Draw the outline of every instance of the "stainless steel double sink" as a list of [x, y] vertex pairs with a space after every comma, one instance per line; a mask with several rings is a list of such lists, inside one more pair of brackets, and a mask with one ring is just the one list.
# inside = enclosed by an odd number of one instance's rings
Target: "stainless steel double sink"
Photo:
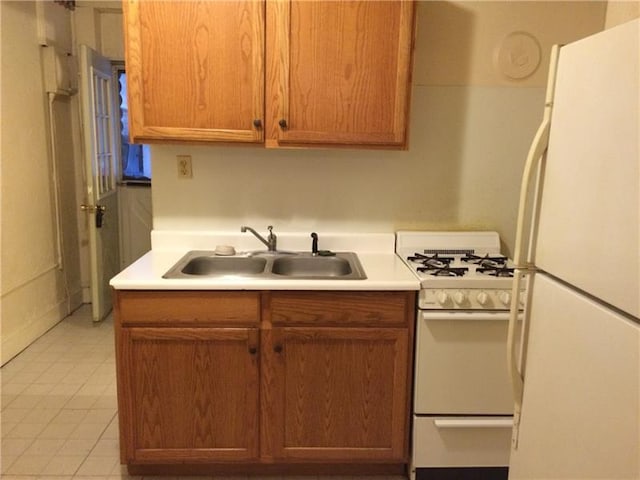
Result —
[[319, 280], [326, 279], [361, 280], [367, 278], [357, 255], [353, 252], [326, 252], [314, 255], [308, 252], [258, 252], [246, 255], [224, 256], [217, 255], [212, 251], [190, 251], [162, 276], [167, 279], [189, 279], [207, 277], [238, 276], [256, 278], [283, 279], [312, 279]]

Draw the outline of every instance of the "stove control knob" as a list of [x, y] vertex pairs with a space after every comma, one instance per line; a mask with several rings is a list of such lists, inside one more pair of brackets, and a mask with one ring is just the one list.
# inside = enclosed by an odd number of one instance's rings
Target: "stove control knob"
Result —
[[467, 298], [464, 292], [460, 291], [457, 291], [454, 295], [453, 297], [454, 301], [457, 305], [462, 305], [467, 299]]
[[506, 306], [508, 306], [509, 305], [511, 300], [511, 296], [510, 292], [504, 291], [503, 291], [499, 293], [499, 299], [502, 304]]
[[436, 299], [438, 303], [442, 306], [443, 306], [448, 302], [449, 298], [449, 297], [448, 293], [444, 291], [441, 291], [436, 294]]
[[478, 303], [482, 306], [484, 306], [488, 304], [489, 300], [489, 296], [485, 291], [478, 293], [477, 298]]
[[524, 306], [525, 304], [526, 296], [525, 292], [520, 292], [519, 296], [519, 300], [520, 306]]

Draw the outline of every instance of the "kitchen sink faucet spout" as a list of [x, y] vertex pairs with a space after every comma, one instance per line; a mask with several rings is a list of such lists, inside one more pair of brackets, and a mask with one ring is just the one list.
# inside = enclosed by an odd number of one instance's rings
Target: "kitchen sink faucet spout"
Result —
[[268, 226], [269, 233], [266, 239], [257, 232], [252, 228], [247, 226], [241, 226], [241, 232], [245, 232], [248, 231], [252, 233], [255, 237], [265, 244], [270, 252], [276, 252], [277, 237], [273, 232], [273, 226]]

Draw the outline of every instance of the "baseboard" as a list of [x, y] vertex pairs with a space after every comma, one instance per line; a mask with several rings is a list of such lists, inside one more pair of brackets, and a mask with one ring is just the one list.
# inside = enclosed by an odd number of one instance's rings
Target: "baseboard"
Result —
[[84, 295], [83, 290], [84, 289], [80, 288], [74, 292], [70, 294], [70, 300], [69, 304], [70, 308], [70, 313], [74, 311], [79, 308], [82, 304], [91, 302], [84, 302]]
[[[3, 331], [1, 342], [1, 361], [3, 365], [15, 357], [36, 340], [67, 316], [73, 311], [81, 306], [83, 302], [82, 290], [80, 289], [70, 294], [69, 302], [66, 298], [59, 301], [52, 307], [37, 317], [25, 322], [8, 334]], [[7, 319], [3, 317], [3, 322], [6, 326]]]
[[203, 475], [210, 476], [278, 476], [295, 475], [293, 476], [324, 475], [357, 476], [367, 475], [383, 477], [384, 476], [406, 476], [406, 464], [386, 464], [382, 463], [374, 464], [337, 464], [329, 463], [290, 463], [272, 464], [268, 463], [206, 464], [128, 464], [127, 469], [130, 476], [199, 476]]
[[92, 301], [91, 295], [91, 291], [90, 287], [82, 287], [81, 293], [82, 297], [82, 303], [91, 303]]

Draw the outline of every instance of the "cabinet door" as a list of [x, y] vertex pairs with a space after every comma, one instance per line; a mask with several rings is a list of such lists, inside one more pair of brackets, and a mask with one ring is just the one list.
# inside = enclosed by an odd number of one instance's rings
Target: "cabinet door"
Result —
[[279, 459], [352, 462], [365, 460], [386, 461], [406, 461], [409, 411], [407, 404], [408, 391], [407, 376], [408, 369], [407, 330], [394, 328], [377, 329], [369, 328], [276, 328], [264, 332], [262, 387], [264, 393], [261, 429], [264, 456]]
[[267, 3], [267, 108], [272, 109], [268, 114], [268, 146], [283, 144], [327, 144], [404, 146], [406, 139], [414, 16], [414, 4], [410, 1], [298, 1], [278, 0]]
[[150, 142], [161, 140], [196, 141], [263, 142], [264, 82], [264, 3], [256, 1], [154, 1], [124, 0], [125, 37], [130, 137], [135, 142]]
[[125, 429], [120, 436], [124, 445], [122, 461], [148, 463], [178, 463], [213, 460], [227, 461], [256, 459], [258, 455], [258, 431], [259, 371], [257, 355], [258, 341], [258, 330], [245, 328], [123, 328], [120, 335], [119, 381], [120, 395], [120, 423]]

